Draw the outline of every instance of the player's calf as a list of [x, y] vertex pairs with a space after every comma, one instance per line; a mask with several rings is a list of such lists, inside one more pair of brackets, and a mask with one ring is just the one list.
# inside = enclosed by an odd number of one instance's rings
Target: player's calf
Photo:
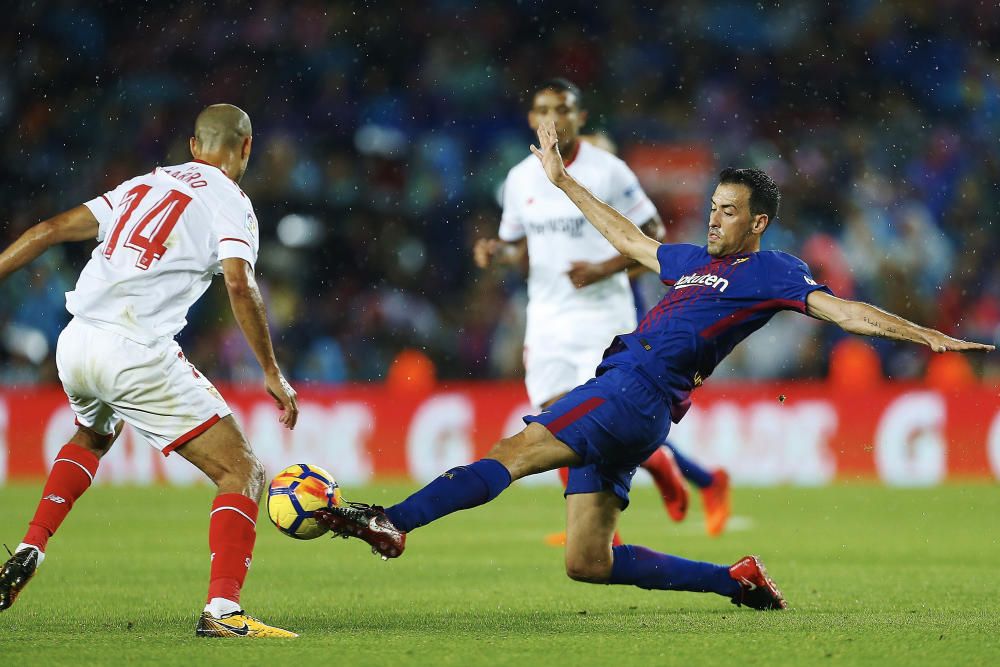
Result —
[[597, 560], [588, 560], [584, 558], [570, 558], [568, 557], [565, 564], [567, 576], [575, 581], [599, 584], [608, 583], [611, 577], [612, 565], [609, 559]]

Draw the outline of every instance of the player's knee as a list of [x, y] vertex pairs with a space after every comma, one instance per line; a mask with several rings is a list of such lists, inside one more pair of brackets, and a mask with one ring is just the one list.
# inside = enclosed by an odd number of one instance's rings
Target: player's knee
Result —
[[250, 457], [250, 467], [248, 477], [248, 488], [250, 497], [258, 498], [263, 490], [266, 483], [266, 472], [265, 468], [258, 458], [251, 454]]
[[567, 558], [566, 563], [566, 572], [568, 577], [576, 581], [588, 583], [606, 583], [610, 580], [611, 572], [611, 563], [600, 560], [593, 560], [585, 558]]

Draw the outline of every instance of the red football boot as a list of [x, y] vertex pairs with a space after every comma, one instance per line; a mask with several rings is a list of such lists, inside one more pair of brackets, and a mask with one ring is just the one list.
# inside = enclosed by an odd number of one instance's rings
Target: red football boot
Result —
[[760, 610], [778, 610], [787, 608], [787, 603], [774, 582], [768, 575], [765, 567], [757, 556], [751, 555], [744, 557], [729, 568], [730, 577], [739, 583], [740, 591], [738, 595], [732, 598], [732, 602], [739, 606], [746, 606]]
[[314, 510], [314, 517], [322, 524], [326, 526], [337, 536], [359, 538], [371, 546], [373, 551], [384, 559], [400, 557], [405, 548], [406, 534], [395, 527], [384, 511], [383, 507], [358, 503], [349, 503], [346, 505]]

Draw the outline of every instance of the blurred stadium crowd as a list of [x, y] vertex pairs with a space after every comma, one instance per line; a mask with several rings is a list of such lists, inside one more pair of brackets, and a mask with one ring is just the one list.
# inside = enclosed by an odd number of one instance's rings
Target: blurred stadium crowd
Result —
[[[712, 156], [714, 172], [727, 165], [763, 167], [783, 186], [784, 199], [778, 223], [765, 235], [765, 245], [799, 254], [838, 295], [864, 299], [968, 339], [1000, 340], [1000, 239], [993, 222], [1000, 205], [1000, 10], [994, 2], [861, 1], [759, 3], [748, 1], [654, 3], [648, 10], [609, 0], [583, 12], [568, 2], [527, 3], [427, 0], [418, 11], [398, 2], [262, 2], [251, 11], [241, 2], [204, 3], [184, 0], [99, 10], [90, 2], [17, 3], [0, 30], [0, 196], [2, 246], [39, 220], [71, 207], [154, 165], [185, 161], [192, 119], [205, 104], [226, 100], [247, 109], [255, 125], [254, 153], [243, 185], [262, 222], [261, 276], [282, 364], [294, 379], [324, 382], [380, 379], [403, 348], [424, 350], [444, 379], [518, 376], [525, 288], [516, 275], [480, 274], [471, 263], [471, 243], [498, 226], [497, 192], [507, 170], [527, 154], [526, 112], [532, 84], [551, 76], [568, 76], [583, 87], [592, 130], [604, 132], [622, 149], [651, 144], [700, 146]], [[51, 382], [55, 339], [66, 318], [64, 299], [91, 248], [80, 246], [57, 249], [0, 286], [0, 383]], [[718, 372], [731, 377], [822, 377], [838, 332], [786, 314]], [[192, 361], [216, 381], [249, 379], [258, 370], [234, 325], [222, 290], [213, 289], [191, 314], [181, 341]], [[672, 240], [704, 242], [707, 212], [658, 199]], [[928, 356], [915, 346], [876, 343], [884, 374], [896, 378], [920, 377]], [[976, 372], [996, 378], [1000, 362], [977, 358]]]

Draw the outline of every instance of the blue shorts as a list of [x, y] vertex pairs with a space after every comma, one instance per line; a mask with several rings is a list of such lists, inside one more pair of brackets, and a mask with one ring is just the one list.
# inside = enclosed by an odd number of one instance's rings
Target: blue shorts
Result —
[[610, 368], [605, 373], [572, 390], [540, 414], [523, 417], [525, 423], [538, 422], [581, 457], [583, 464], [570, 470], [566, 494], [589, 493], [610, 490], [628, 506], [631, 482], [636, 470], [665, 440], [671, 425], [668, 404], [661, 394], [626, 369]]

